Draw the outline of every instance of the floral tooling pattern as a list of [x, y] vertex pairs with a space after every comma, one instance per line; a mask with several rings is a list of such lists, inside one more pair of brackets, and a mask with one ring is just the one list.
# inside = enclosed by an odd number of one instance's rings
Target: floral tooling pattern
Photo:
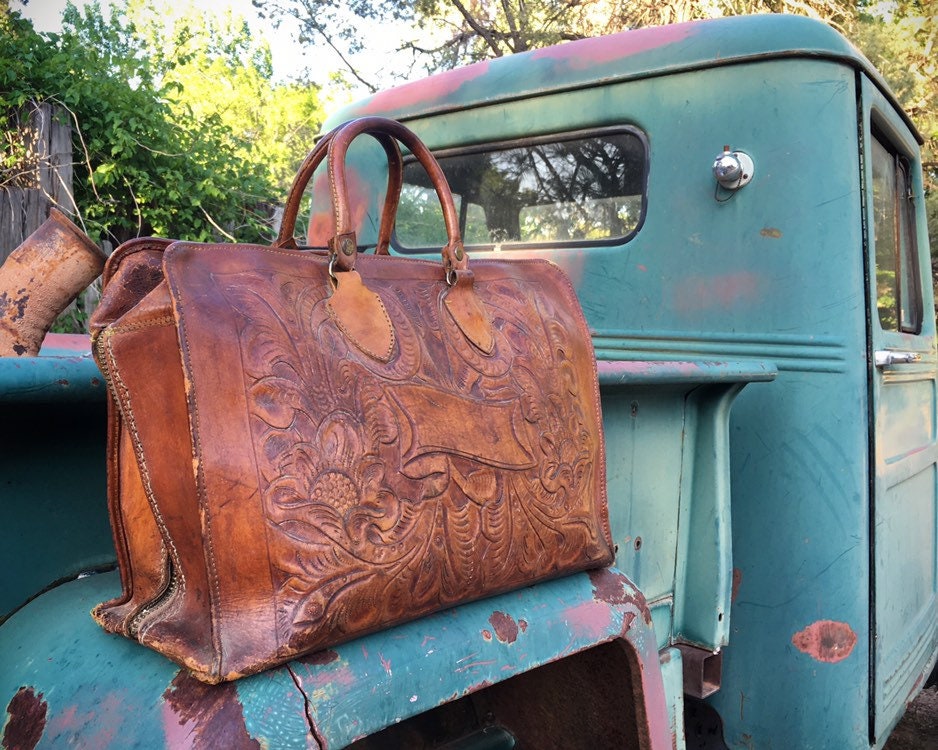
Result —
[[578, 382], [566, 320], [542, 291], [498, 278], [475, 285], [495, 332], [493, 353], [480, 352], [463, 334], [443, 302], [447, 287], [439, 282], [406, 283], [370, 278], [368, 284], [381, 298], [395, 331], [394, 353], [386, 364], [370, 357], [346, 340], [327, 311], [327, 288], [274, 276], [260, 277], [222, 289], [239, 316], [239, 332], [254, 443], [268, 525], [267, 537], [277, 598], [277, 625], [282, 644], [308, 646], [322, 630], [333, 641], [469, 600], [589, 566], [608, 555], [599, 508], [597, 417], [587, 397], [596, 384]]

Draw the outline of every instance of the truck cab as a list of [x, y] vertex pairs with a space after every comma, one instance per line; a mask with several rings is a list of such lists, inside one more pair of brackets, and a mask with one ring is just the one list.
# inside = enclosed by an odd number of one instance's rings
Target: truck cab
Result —
[[[117, 587], [104, 497], [104, 387], [81, 343], [53, 338], [35, 361], [0, 360], [0, 399], [4, 402], [2, 563], [7, 571], [0, 636], [0, 701], [8, 706], [3, 736], [35, 738], [33, 746], [90, 745], [197, 747], [686, 747], [706, 733], [717, 748], [880, 748], [938, 659], [938, 545], [936, 409], [938, 362], [919, 135], [879, 74], [853, 46], [823, 23], [770, 14], [640, 29], [487, 61], [383, 91], [334, 112], [322, 131], [363, 115], [380, 115], [404, 122], [431, 148], [448, 178], [469, 255], [547, 258], [564, 269], [574, 285], [591, 330], [601, 389], [615, 565], [461, 606], [220, 687], [201, 685], [157, 654], [97, 629], [87, 611]], [[444, 236], [435, 196], [416, 165], [407, 160], [391, 252], [418, 257], [437, 255]], [[349, 188], [357, 200], [360, 244], [375, 244], [387, 174], [381, 147], [363, 137], [350, 150]], [[306, 245], [315, 250], [329, 233], [323, 177], [315, 183]]]

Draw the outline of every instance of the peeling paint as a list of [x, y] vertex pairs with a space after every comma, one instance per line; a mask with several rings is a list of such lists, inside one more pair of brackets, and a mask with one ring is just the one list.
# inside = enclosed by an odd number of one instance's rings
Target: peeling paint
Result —
[[503, 643], [510, 644], [516, 642], [519, 632], [519, 627], [512, 617], [502, 612], [496, 611], [490, 616], [489, 621], [493, 627], [497, 639]]
[[36, 747], [42, 737], [46, 725], [48, 706], [41, 692], [37, 694], [29, 687], [21, 687], [10, 701], [6, 709], [7, 717], [3, 727], [2, 748], [6, 750], [31, 750]]
[[850, 655], [857, 642], [857, 635], [848, 624], [829, 620], [822, 620], [813, 623], [797, 633], [792, 638], [793, 645], [800, 651], [823, 663], [836, 663], [844, 660]]
[[481, 632], [482, 637], [486, 641], [491, 641], [493, 637], [493, 636], [492, 632], [487, 629], [483, 629]]
[[200, 682], [185, 671], [180, 671], [164, 694], [163, 723], [167, 746], [198, 749], [223, 748], [230, 750], [261, 750], [261, 744], [248, 734], [241, 705], [235, 685], [231, 683], [208, 685]]
[[768, 238], [774, 239], [778, 239], [782, 238], [783, 234], [779, 229], [772, 227], [764, 227], [760, 232], [761, 236]]
[[622, 573], [612, 572], [607, 568], [589, 571], [589, 577], [592, 584], [594, 598], [598, 601], [614, 605], [633, 604], [642, 610], [645, 606], [645, 600]]

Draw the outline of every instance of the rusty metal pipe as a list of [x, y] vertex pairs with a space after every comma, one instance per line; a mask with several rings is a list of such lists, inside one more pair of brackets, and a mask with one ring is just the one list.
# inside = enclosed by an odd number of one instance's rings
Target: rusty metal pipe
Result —
[[102, 271], [106, 256], [80, 229], [59, 210], [52, 208], [48, 219], [13, 251], [0, 268], [0, 356], [37, 356], [46, 334], [58, 316]]

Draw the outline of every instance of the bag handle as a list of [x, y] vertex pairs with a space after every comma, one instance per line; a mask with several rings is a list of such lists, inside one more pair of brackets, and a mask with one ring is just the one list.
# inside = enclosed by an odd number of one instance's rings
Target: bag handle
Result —
[[[279, 232], [272, 246], [288, 249], [296, 249], [297, 245], [294, 237], [296, 222], [302, 197], [315, 171], [327, 154], [329, 145], [338, 129], [337, 127], [321, 138], [302, 163], [289, 191]], [[383, 146], [388, 158], [388, 185], [380, 222], [376, 254], [389, 254], [390, 238], [393, 231], [397, 208], [400, 198], [403, 181], [403, 160], [399, 146], [393, 138], [381, 133], [377, 133], [372, 135]]]
[[329, 241], [331, 265], [335, 265], [337, 271], [350, 271], [354, 269], [357, 252], [357, 242], [351, 225], [345, 169], [345, 158], [350, 143], [358, 136], [364, 133], [377, 137], [382, 134], [391, 136], [407, 147], [426, 171], [441, 203], [447, 234], [447, 244], [441, 249], [447, 282], [451, 285], [456, 281], [456, 272], [468, 270], [468, 259], [460, 234], [458, 217], [448, 183], [440, 166], [429, 150], [413, 132], [397, 121], [381, 117], [369, 116], [352, 120], [339, 127], [328, 145], [328, 171], [333, 199], [333, 205], [336, 235]]

